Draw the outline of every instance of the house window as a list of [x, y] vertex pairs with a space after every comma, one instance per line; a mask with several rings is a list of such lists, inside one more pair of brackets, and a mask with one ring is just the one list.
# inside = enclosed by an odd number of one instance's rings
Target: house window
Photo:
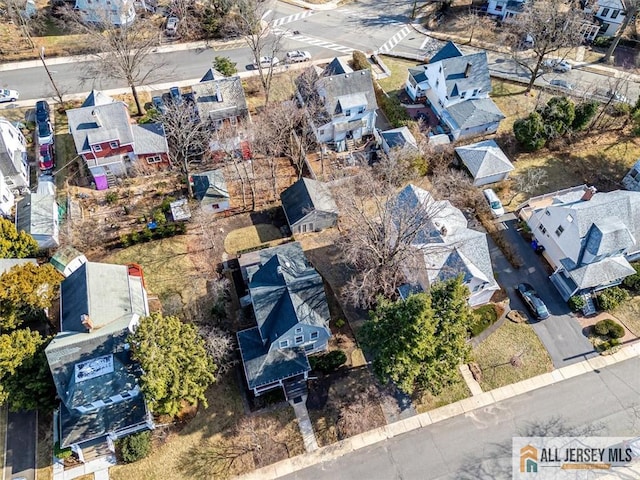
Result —
[[303, 343], [304, 339], [305, 338], [301, 335], [295, 337], [295, 344], [299, 344]]
[[320, 129], [319, 131], [319, 135], [324, 135], [325, 132], [324, 129]]
[[479, 89], [474, 89], [474, 90], [472, 94], [474, 96], [475, 96], [479, 93]]
[[630, 177], [637, 181], [640, 181], [640, 172], [634, 168], [633, 168], [630, 173]]
[[540, 224], [539, 229], [542, 233], [542, 234], [546, 234], [546, 229], [542, 224], [541, 226]]
[[436, 87], [440, 86], [439, 85], [439, 80], [440, 79], [436, 80]]
[[319, 335], [317, 331], [310, 333], [310, 339], [313, 340], [317, 339]]
[[616, 19], [620, 12], [619, 11], [619, 10], [613, 10], [611, 15], [611, 19]]
[[466, 92], [462, 92], [460, 96], [461, 99], [464, 99], [466, 95]]
[[288, 340], [283, 340], [279, 342], [279, 347], [282, 348], [287, 348], [289, 344]]
[[365, 111], [365, 107], [363, 106], [359, 108], [358, 112], [359, 114], [363, 114]]
[[502, 11], [503, 7], [502, 5], [496, 5], [495, 10], [495, 11], [499, 12]]
[[302, 329], [303, 328], [299, 327], [295, 329], [295, 333], [298, 334], [302, 333]]
[[345, 112], [345, 116], [351, 116], [351, 114], [350, 110], [346, 110]]
[[560, 237], [564, 230], [564, 228], [560, 225], [555, 232], [556, 236]]
[[545, 213], [545, 215], [550, 216], [551, 214], [549, 210], [546, 210]]
[[160, 156], [152, 156], [147, 158], [146, 160], [148, 164], [151, 164], [160, 163], [162, 160]]
[[118, 141], [112, 141], [114, 142], [110, 142], [110, 147], [114, 149], [119, 147], [119, 145]]
[[309, 344], [305, 345], [304, 350], [307, 352], [311, 351], [315, 348], [315, 344], [313, 343], [311, 344]]
[[601, 16], [606, 17], [609, 13], [610, 9], [608, 8], [604, 8], [601, 14]]
[[96, 152], [100, 152], [102, 151], [102, 147], [99, 145], [96, 145], [92, 146], [93, 151]]
[[442, 64], [439, 68], [439, 73], [442, 73]]
[[573, 222], [574, 219], [573, 218], [571, 214], [568, 214], [566, 218], [568, 222], [571, 222], [569, 223]]

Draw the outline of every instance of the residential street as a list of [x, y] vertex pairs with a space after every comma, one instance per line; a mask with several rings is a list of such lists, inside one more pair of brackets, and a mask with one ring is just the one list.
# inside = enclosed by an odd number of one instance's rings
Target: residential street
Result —
[[571, 315], [568, 307], [549, 279], [543, 263], [544, 259], [535, 253], [516, 230], [517, 222], [513, 214], [508, 214], [501, 219], [502, 223], [506, 228], [504, 232], [510, 244], [522, 259], [524, 266], [519, 269], [513, 269], [504, 256], [498, 251], [496, 245], [492, 246], [491, 256], [494, 261], [494, 271], [501, 286], [506, 289], [510, 299], [510, 305], [512, 309], [525, 311], [532, 320], [532, 316], [514, 289], [519, 283], [524, 282], [530, 283], [537, 291], [547, 306], [551, 316], [545, 320], [532, 322], [532, 326], [549, 353], [556, 369], [598, 355], [589, 340], [582, 334], [582, 328], [576, 318]]
[[37, 415], [35, 411], [27, 412], [9, 412], [8, 416], [5, 470], [5, 479], [8, 480], [19, 478], [24, 478], [27, 480], [35, 480], [36, 455], [37, 439]]
[[[601, 436], [638, 436], [640, 421], [638, 414], [640, 385], [640, 359], [634, 358], [594, 372], [578, 376], [504, 401], [467, 414], [458, 416], [364, 448], [332, 461], [319, 464], [283, 478], [294, 479], [333, 480], [337, 478], [362, 479], [494, 480], [511, 479], [511, 437], [536, 435], [559, 436], [579, 433]], [[626, 478], [640, 478], [640, 472], [634, 471]]]

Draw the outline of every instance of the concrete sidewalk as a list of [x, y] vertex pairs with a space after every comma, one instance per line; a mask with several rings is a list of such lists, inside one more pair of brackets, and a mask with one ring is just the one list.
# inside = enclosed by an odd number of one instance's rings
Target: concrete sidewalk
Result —
[[344, 440], [318, 450], [282, 461], [239, 477], [245, 480], [264, 480], [278, 478], [322, 462], [330, 461], [384, 440], [461, 415], [465, 415], [477, 409], [551, 385], [576, 376], [595, 371], [616, 363], [640, 356], [640, 342], [624, 347], [610, 355], [596, 357], [555, 370], [551, 372], [487, 392], [479, 394], [451, 404]]

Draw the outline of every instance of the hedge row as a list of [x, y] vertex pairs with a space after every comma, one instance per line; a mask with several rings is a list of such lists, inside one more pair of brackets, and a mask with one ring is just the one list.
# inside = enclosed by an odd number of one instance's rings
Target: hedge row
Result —
[[129, 233], [121, 236], [120, 241], [122, 247], [127, 247], [133, 245], [163, 238], [168, 238], [177, 235], [186, 233], [186, 224], [182, 223], [169, 223], [164, 225], [160, 225], [153, 229], [146, 227], [142, 230]]

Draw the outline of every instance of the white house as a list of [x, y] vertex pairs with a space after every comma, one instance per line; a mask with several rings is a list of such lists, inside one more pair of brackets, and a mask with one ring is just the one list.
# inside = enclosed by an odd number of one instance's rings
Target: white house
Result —
[[4, 176], [0, 170], [0, 216], [10, 217], [12, 209], [15, 203], [15, 197], [13, 193], [5, 181]]
[[478, 306], [489, 302], [494, 292], [500, 289], [494, 277], [486, 234], [469, 228], [465, 215], [447, 200], [437, 201], [425, 190], [410, 184], [401, 191], [393, 201], [392, 207], [394, 216], [400, 219], [412, 216], [425, 214], [425, 222], [412, 245], [418, 252], [418, 263], [413, 266], [406, 265], [404, 274], [411, 285], [418, 285], [424, 292], [435, 282], [447, 280], [462, 275], [464, 283], [470, 291], [469, 306]]
[[596, 0], [595, 4], [591, 5], [587, 3], [584, 4], [584, 11], [588, 13], [592, 13], [597, 21], [601, 24], [599, 34], [609, 37], [615, 35], [624, 20], [625, 16], [624, 6], [620, 0]]
[[566, 301], [572, 296], [586, 294], [618, 284], [627, 276], [636, 273], [629, 262], [640, 258], [640, 192], [618, 191], [598, 193], [594, 187], [579, 186], [556, 193], [530, 199], [527, 206], [521, 212], [521, 217], [525, 218], [538, 244], [544, 247], [544, 255], [554, 269], [550, 279]]
[[21, 131], [6, 119], [0, 117], [0, 171], [4, 177], [4, 184], [11, 190], [29, 187], [29, 165], [26, 150], [26, 141]]
[[454, 43], [448, 42], [428, 63], [414, 68], [410, 68], [405, 90], [414, 101], [425, 101], [433, 110], [450, 133], [452, 140], [496, 132], [501, 121], [505, 117], [489, 96], [492, 87], [488, 66], [486, 52], [464, 55]]
[[135, 19], [136, 14], [133, 0], [76, 0], [74, 9], [79, 12], [84, 21], [101, 24], [110, 23], [116, 26], [125, 26], [131, 24]]
[[312, 97], [320, 102], [323, 107], [322, 112], [317, 113], [312, 120], [315, 135], [319, 143], [327, 144], [339, 151], [344, 151], [354, 147], [356, 143], [365, 136], [374, 135], [377, 105], [371, 73], [369, 69], [354, 71], [345, 63], [336, 58], [322, 71], [318, 73], [313, 67], [306, 72], [314, 78], [312, 92], [305, 85], [306, 80], [298, 84], [299, 98], [306, 104]]

